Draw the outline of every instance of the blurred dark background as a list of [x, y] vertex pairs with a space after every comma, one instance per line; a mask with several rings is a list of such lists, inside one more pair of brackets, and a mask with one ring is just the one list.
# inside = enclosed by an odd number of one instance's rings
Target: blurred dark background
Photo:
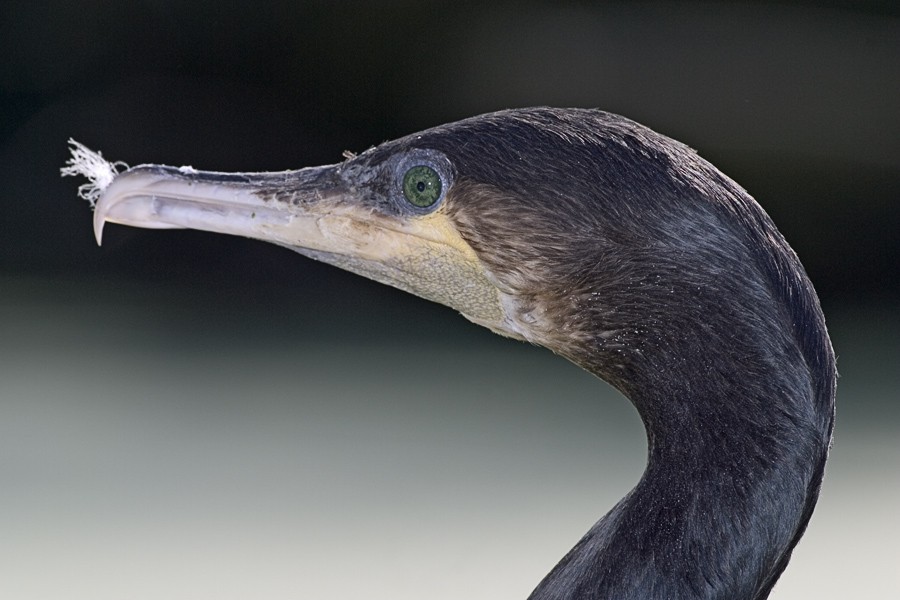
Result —
[[[360, 592], [335, 569], [351, 546], [366, 564], [358, 578], [373, 597], [524, 597], [553, 563], [640, 475], [641, 430], [625, 401], [548, 353], [491, 336], [449, 311], [259, 242], [188, 231], [151, 231], [107, 226], [102, 249], [94, 244], [89, 207], [74, 194], [79, 181], [59, 178], [70, 136], [127, 164], [161, 163], [215, 170], [278, 170], [339, 161], [342, 155], [430, 126], [501, 108], [534, 105], [598, 107], [625, 115], [692, 146], [757, 198], [797, 251], [819, 292], [840, 360], [839, 417], [830, 487], [793, 564], [774, 597], [884, 597], [900, 592], [893, 539], [899, 535], [900, 211], [900, 15], [897, 2], [379, 2], [146, 2], [2, 2], [0, 10], [0, 476], [0, 530], [0, 565], [12, 565], [16, 577], [0, 576], [0, 596], [133, 597], [231, 597], [248, 590], [274, 597], [343, 597]], [[536, 478], [555, 494], [532, 489]]]

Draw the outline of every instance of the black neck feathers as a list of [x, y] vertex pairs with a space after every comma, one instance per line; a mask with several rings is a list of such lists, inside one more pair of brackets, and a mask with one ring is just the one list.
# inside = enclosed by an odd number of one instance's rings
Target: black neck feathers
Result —
[[816, 501], [831, 437], [835, 378], [834, 359], [817, 297], [798, 259], [760, 206], [741, 188], [685, 146], [619, 117], [596, 111], [532, 109], [473, 119], [415, 140], [445, 152], [456, 165], [458, 181], [447, 207], [457, 227], [498, 280], [514, 294], [524, 319], [536, 324], [536, 340], [603, 378], [627, 394], [642, 416], [648, 436], [648, 467], [637, 487], [594, 527], [536, 589], [531, 599], [715, 598], [757, 600], [767, 596], [803, 532]]

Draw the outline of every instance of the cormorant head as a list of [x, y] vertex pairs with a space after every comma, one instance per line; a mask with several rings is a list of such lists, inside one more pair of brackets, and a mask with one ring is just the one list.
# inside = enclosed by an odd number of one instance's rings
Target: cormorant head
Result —
[[[663, 367], [663, 354], [694, 363], [705, 360], [702, 352], [743, 347], [748, 358], [774, 296], [785, 293], [772, 278], [795, 269], [792, 252], [759, 207], [743, 190], [683, 145], [619, 116], [595, 110], [535, 108], [497, 112], [441, 126], [378, 146], [336, 165], [265, 174], [226, 174], [152, 165], [134, 167], [117, 176], [96, 205], [95, 224], [98, 240], [105, 220], [146, 227], [188, 227], [263, 239], [455, 308], [469, 319], [499, 333], [543, 345], [583, 365], [629, 393], [627, 381], [639, 378], [646, 387]], [[706, 329], [714, 315], [728, 320], [731, 340], [710, 340]]]

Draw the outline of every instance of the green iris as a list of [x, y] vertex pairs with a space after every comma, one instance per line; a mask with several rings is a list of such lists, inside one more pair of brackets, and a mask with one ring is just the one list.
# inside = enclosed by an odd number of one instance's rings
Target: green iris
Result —
[[427, 208], [435, 204], [441, 198], [442, 185], [440, 177], [433, 168], [422, 165], [411, 167], [403, 176], [403, 193], [407, 200], [413, 205], [420, 208]]

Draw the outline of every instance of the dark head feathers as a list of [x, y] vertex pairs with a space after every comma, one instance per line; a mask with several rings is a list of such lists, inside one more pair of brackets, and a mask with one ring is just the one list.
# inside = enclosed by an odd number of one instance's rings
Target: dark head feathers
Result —
[[[642, 540], [656, 540], [663, 526], [684, 537], [722, 535], [697, 515], [725, 511], [738, 535], [767, 543], [736, 542], [681, 555], [674, 551], [658, 568], [684, 573], [684, 589], [720, 591], [731, 597], [764, 597], [783, 569], [813, 510], [832, 433], [835, 380], [834, 359], [816, 294], [797, 257], [763, 209], [743, 189], [686, 146], [621, 117], [600, 111], [539, 108], [506, 111], [436, 128], [400, 143], [436, 149], [448, 155], [456, 170], [456, 184], [447, 199], [447, 213], [502, 286], [517, 298], [521, 318], [537, 331], [536, 340], [603, 377], [631, 397], [647, 426], [650, 465], [637, 493], [584, 539], [535, 594], [552, 596], [553, 582], [567, 573], [568, 564], [591, 564], [610, 573], [606, 582], [582, 579], [582, 589], [618, 589], [613, 573], [627, 573], [602, 547], [615, 537], [618, 557], [627, 562], [642, 560]], [[699, 495], [682, 507], [665, 509], [665, 524], [653, 521], [650, 505], [661, 506], [683, 484]], [[671, 472], [657, 466], [674, 462], [683, 466], [692, 462], [727, 475], [680, 474], [673, 485]], [[612, 534], [613, 521], [630, 521], [628, 541]], [[754, 576], [735, 581], [736, 566], [719, 562], [740, 561]], [[775, 511], [775, 522], [749, 517], [756, 511]]]
[[374, 162], [413, 148], [439, 151], [448, 158], [456, 173], [442, 208], [514, 305], [513, 312], [531, 339], [573, 360], [622, 390], [636, 406], [647, 428], [649, 463], [645, 475], [630, 496], [597, 524], [536, 590], [532, 598], [653, 598], [657, 597], [764, 598], [783, 569], [815, 506], [832, 431], [835, 381], [834, 359], [816, 294], [797, 257], [761, 207], [743, 189], [686, 146], [621, 117], [596, 110], [536, 108], [498, 112], [442, 126], [380, 146], [361, 158]]
[[[620, 116], [597, 110], [533, 108], [498, 112], [442, 126], [385, 145], [388, 152], [405, 147], [433, 148], [447, 154], [458, 173], [455, 188], [448, 198], [447, 209], [464, 236], [498, 275], [509, 273], [509, 285], [526, 294], [556, 293], [579, 299], [576, 313], [585, 309], [585, 294], [605, 294], [606, 314], [627, 312], [628, 303], [612, 306], [626, 292], [632, 303], [638, 286], [652, 306], [645, 306], [628, 321], [607, 324], [606, 330], [670, 316], [675, 308], [706, 322], [711, 306], [697, 308], [696, 293], [689, 299], [696, 307], [671, 305], [675, 287], [699, 287], [703, 300], [721, 305], [718, 296], [743, 297], [751, 318], [757, 310], [752, 306], [775, 306], [783, 313], [770, 316], [793, 332], [822, 392], [819, 404], [823, 416], [830, 413], [829, 397], [833, 396], [834, 366], [818, 300], [797, 257], [762, 208], [743, 189], [686, 146]], [[574, 318], [581, 315], [559, 314], [560, 319]]]

